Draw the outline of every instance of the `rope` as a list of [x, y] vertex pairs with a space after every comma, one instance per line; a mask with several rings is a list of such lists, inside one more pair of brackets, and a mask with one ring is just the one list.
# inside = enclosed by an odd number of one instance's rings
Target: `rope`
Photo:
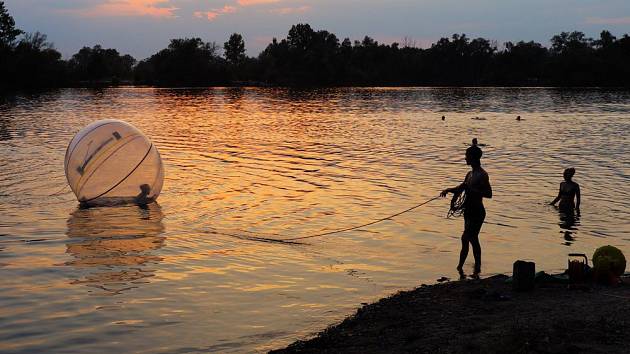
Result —
[[250, 236], [237, 235], [214, 231], [210, 232], [217, 234], [237, 237], [240, 238], [268, 242], [284, 242], [289, 243], [293, 241], [302, 240], [309, 238], [319, 237], [331, 235], [354, 230], [379, 223], [409, 212], [433, 201], [440, 198], [439, 195], [419, 204], [413, 206], [395, 214], [359, 225], [336, 230], [328, 231], [306, 236], [294, 237], [279, 239], [268, 238], [264, 237]]
[[64, 185], [61, 189], [54, 193], [48, 196], [54, 197], [52, 196], [57, 196], [65, 193], [68, 186], [68, 185], [64, 183]]
[[[465, 190], [455, 193], [454, 194], [451, 200], [451, 205], [449, 210], [447, 213], [447, 218], [458, 217], [462, 216], [465, 210], [466, 194]], [[517, 227], [507, 224], [484, 221], [485, 224], [489, 224], [499, 226], [513, 228]]]
[[356, 226], [352, 227], [325, 232], [306, 236], [298, 237], [283, 239], [283, 241], [290, 241], [299, 240], [330, 235], [354, 230], [358, 229], [378, 223], [395, 217], [411, 211], [441, 197], [437, 196], [426, 201], [404, 210], [398, 213], [371, 222]]
[[[215, 230], [207, 231], [208, 233], [233, 237], [246, 240], [275, 243], [296, 244], [304, 244], [296, 241], [312, 238], [327, 236], [339, 233], [360, 229], [364, 227], [373, 225], [393, 218], [409, 212], [427, 204], [442, 197], [438, 196], [389, 216], [382, 218], [363, 224], [355, 226], [324, 232], [304, 236], [289, 238], [273, 238], [258, 236], [250, 236], [226, 232]], [[463, 211], [461, 207], [465, 200], [464, 192], [453, 197], [451, 211], [449, 211], [449, 216], [453, 215], [457, 216], [461, 214]], [[459, 205], [460, 207], [455, 210], [459, 214], [453, 213], [453, 201], [455, 201], [455, 206]], [[500, 226], [512, 227], [514, 226], [498, 223], [488, 223]], [[244, 230], [239, 231], [255, 234], [264, 235], [263, 233], [257, 232], [251, 232]], [[272, 236], [282, 236], [278, 234], [266, 234]]]
[[270, 243], [277, 243], [293, 245], [302, 245], [305, 243], [292, 241], [288, 239], [277, 239], [255, 236], [250, 236], [231, 233], [220, 231], [214, 230], [210, 230], [205, 232], [206, 233], [233, 237], [239, 239], [251, 241], [265, 242]]
[[455, 191], [450, 203], [450, 208], [447, 214], [447, 218], [455, 217], [459, 217], [464, 213], [465, 207], [464, 207], [466, 200], [466, 194], [465, 189], [461, 191], [456, 192]]

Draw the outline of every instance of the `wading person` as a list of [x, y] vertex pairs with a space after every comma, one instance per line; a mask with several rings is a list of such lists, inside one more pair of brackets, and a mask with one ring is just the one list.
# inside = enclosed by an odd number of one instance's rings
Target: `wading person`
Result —
[[151, 191], [151, 187], [147, 184], [143, 184], [139, 186], [141, 191], [134, 199], [134, 203], [138, 205], [146, 205], [152, 202], [152, 201], [153, 200], [148, 197]]
[[477, 274], [481, 271], [481, 249], [478, 236], [486, 215], [485, 209], [483, 203], [483, 198], [492, 198], [492, 191], [488, 174], [481, 166], [480, 160], [482, 155], [482, 151], [478, 146], [474, 145], [466, 149], [466, 163], [471, 166], [471, 171], [468, 172], [463, 183], [455, 187], [443, 190], [440, 195], [444, 198], [449, 192], [454, 194], [453, 201], [461, 201], [451, 203], [451, 212], [460, 212], [463, 208], [464, 222], [464, 230], [461, 238], [462, 246], [457, 270], [463, 275], [463, 266], [468, 254], [470, 244], [473, 249], [473, 255], [475, 260], [474, 273]]
[[579, 214], [580, 202], [580, 188], [578, 183], [571, 181], [575, 173], [575, 168], [568, 168], [564, 170], [563, 176], [565, 181], [561, 183], [557, 197], [549, 204], [554, 206], [560, 200], [559, 207], [560, 211], [567, 213], [571, 213], [572, 214], [575, 209]]

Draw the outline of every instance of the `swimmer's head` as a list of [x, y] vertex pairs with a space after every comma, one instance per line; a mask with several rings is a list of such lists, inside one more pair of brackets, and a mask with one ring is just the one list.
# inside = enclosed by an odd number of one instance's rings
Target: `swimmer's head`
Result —
[[148, 184], [143, 184], [139, 186], [141, 187], [140, 188], [141, 192], [148, 196], [149, 192], [150, 194], [151, 188]]
[[473, 138], [472, 141], [472, 146], [476, 146], [478, 143], [478, 142], [477, 138]]
[[482, 151], [478, 146], [474, 145], [473, 145], [466, 150], [466, 161], [467, 165], [480, 165], [480, 160], [482, 156]]
[[563, 175], [563, 176], [566, 181], [570, 181], [574, 175], [575, 173], [575, 169], [573, 168], [568, 168], [564, 170]]

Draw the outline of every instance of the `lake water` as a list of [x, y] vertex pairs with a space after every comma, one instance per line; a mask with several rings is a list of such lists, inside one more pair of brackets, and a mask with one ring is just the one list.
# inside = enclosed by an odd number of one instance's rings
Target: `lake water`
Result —
[[[463, 219], [445, 219], [449, 200], [438, 200], [396, 218], [354, 231], [305, 240], [303, 245], [255, 241], [248, 236], [279, 238], [296, 237], [360, 224], [391, 215], [437, 195], [441, 189], [459, 184], [468, 170], [462, 155], [473, 137], [486, 145], [482, 161], [493, 184], [494, 198], [486, 202], [488, 224], [482, 228], [483, 276], [510, 271], [515, 259], [535, 260], [538, 270], [564, 270], [569, 252], [584, 252], [590, 256], [596, 247], [611, 243], [630, 255], [630, 148], [630, 92], [602, 90], [467, 88], [364, 88], [303, 91], [253, 88], [181, 89], [121, 88], [100, 90], [71, 89], [5, 98], [0, 106], [0, 351], [22, 353], [47, 352], [127, 352], [150, 353], [255, 352], [280, 347], [339, 321], [366, 302], [446, 276], [455, 278]], [[144, 210], [135, 206], [81, 209], [67, 186], [63, 170], [64, 151], [72, 136], [88, 123], [109, 117], [133, 123], [152, 139], [162, 155], [167, 175], [159, 202]], [[582, 191], [582, 214], [576, 221], [562, 216], [547, 203], [555, 197], [565, 167], [575, 166]]]

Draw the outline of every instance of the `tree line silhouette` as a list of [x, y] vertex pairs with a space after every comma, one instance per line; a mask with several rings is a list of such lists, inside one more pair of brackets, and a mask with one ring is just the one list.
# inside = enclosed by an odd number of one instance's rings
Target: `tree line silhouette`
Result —
[[47, 39], [46, 35], [36, 32], [30, 35], [16, 28], [14, 20], [0, 0], [0, 86], [0, 90], [5, 90], [128, 83], [163, 86], [265, 85], [290, 86], [412, 85], [487, 86], [605, 86], [630, 87], [630, 37], [626, 33], [619, 39], [604, 29], [598, 39], [587, 38], [582, 32], [563, 32], [552, 37], [549, 48], [532, 41], [506, 42], [500, 48], [497, 43], [483, 38], [470, 39], [464, 34], [454, 34], [449, 38], [442, 38], [425, 49], [416, 47], [412, 41], [405, 39], [402, 43], [382, 44], [367, 36], [360, 41], [340, 40], [336, 35], [325, 30], [313, 30], [309, 24], [298, 24], [291, 27], [285, 39], [275, 39], [256, 57], [246, 56], [244, 37], [234, 32], [222, 47], [213, 42], [205, 42], [199, 38], [172, 39], [167, 47], [148, 58], [138, 62], [130, 55], [121, 55], [116, 49], [105, 49], [98, 45], [83, 48], [68, 60], [63, 60], [61, 55]]

